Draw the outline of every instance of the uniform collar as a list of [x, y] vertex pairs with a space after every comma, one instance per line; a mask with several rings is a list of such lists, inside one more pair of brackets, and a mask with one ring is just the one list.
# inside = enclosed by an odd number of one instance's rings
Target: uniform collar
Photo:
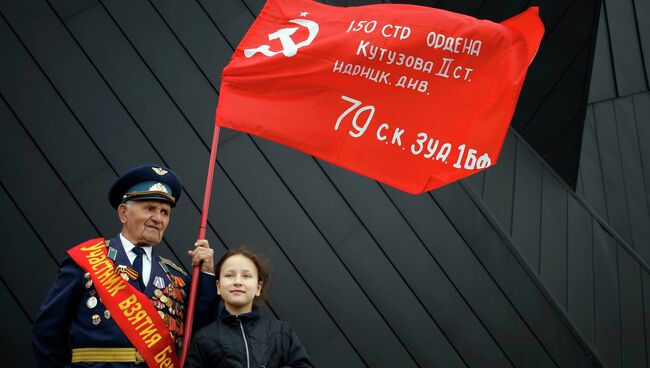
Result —
[[[128, 255], [130, 251], [136, 246], [132, 243], [120, 233], [120, 235], [119, 236], [125, 252]], [[151, 262], [152, 258], [152, 246], [143, 246], [139, 248], [145, 249], [145, 253], [147, 257]]]

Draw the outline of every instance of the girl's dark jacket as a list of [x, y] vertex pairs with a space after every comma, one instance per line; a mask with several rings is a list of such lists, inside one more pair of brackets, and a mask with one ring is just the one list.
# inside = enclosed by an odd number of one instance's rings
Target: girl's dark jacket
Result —
[[256, 308], [251, 312], [237, 316], [229, 314], [226, 309], [222, 308], [216, 321], [197, 332], [192, 338], [192, 342], [186, 359], [185, 368], [221, 368], [238, 367], [251, 368], [314, 367], [292, 329], [286, 322], [274, 319], [262, 318]]

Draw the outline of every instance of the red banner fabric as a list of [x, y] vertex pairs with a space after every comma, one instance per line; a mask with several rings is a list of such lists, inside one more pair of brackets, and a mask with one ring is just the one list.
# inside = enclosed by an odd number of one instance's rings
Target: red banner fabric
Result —
[[413, 194], [431, 190], [489, 167], [496, 162], [528, 68], [538, 49], [544, 30], [536, 6], [499, 24], [437, 9], [411, 5], [385, 4], [345, 8], [324, 5], [308, 0], [269, 0], [241, 42], [223, 74], [215, 124], [260, 136], [291, 147]]

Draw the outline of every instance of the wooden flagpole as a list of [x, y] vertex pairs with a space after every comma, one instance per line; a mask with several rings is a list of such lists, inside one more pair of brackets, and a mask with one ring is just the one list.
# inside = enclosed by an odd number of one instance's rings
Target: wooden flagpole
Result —
[[[205, 190], [201, 214], [201, 218], [198, 236], [198, 239], [205, 239], [207, 224], [208, 213], [210, 201], [218, 144], [220, 128], [218, 125], [214, 125], [214, 130], [207, 176], [206, 181]], [[183, 340], [183, 344], [180, 362], [180, 368], [184, 366], [189, 346], [192, 328], [198, 283], [200, 275], [200, 264], [193, 267], [192, 279], [185, 322]]]

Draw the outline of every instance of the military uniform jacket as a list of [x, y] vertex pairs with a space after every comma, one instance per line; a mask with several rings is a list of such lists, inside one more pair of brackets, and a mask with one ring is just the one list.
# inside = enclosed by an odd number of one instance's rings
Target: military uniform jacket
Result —
[[[146, 367], [144, 363], [138, 365], [127, 363], [71, 363], [71, 349], [76, 348], [133, 348], [132, 344], [114, 321], [98, 297], [93, 286], [89, 285], [85, 273], [67, 254], [64, 261], [34, 324], [32, 338], [36, 362], [39, 367], [95, 367], [99, 368]], [[159, 256], [155, 245], [152, 249], [151, 273], [148, 284], [143, 292], [156, 308], [172, 330], [182, 331], [186, 297], [179, 297], [177, 302], [170, 303], [165, 296], [166, 305], [159, 298], [161, 290], [175, 295], [189, 295], [191, 279], [182, 269]], [[218, 303], [214, 276], [201, 272], [198, 289], [193, 329], [195, 331], [210, 323], [218, 307]], [[114, 266], [131, 266], [118, 235], [109, 241], [109, 246], [117, 250], [114, 262]], [[176, 339], [179, 353], [182, 336], [172, 334]], [[140, 290], [137, 280], [130, 280], [131, 285]]]

